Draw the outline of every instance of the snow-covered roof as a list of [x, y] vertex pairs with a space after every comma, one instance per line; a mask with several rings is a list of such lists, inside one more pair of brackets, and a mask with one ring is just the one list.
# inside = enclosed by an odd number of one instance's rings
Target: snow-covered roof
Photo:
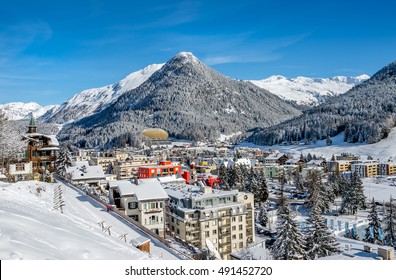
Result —
[[172, 176], [165, 176], [156, 178], [158, 179], [158, 180], [161, 184], [178, 183], [185, 183], [185, 179], [175, 175], [170, 175]]
[[309, 165], [318, 165], [322, 164], [325, 160], [321, 159], [313, 160], [315, 159], [311, 160], [306, 164]]
[[110, 188], [117, 188], [119, 191], [121, 196], [134, 195], [136, 196], [137, 200], [142, 201], [142, 200], [159, 199], [168, 199], [168, 196], [158, 180], [155, 178], [150, 179], [139, 179], [137, 185], [130, 181], [123, 180], [115, 181], [110, 181], [109, 184]]
[[39, 151], [46, 151], [55, 150], [59, 150], [59, 148], [57, 147], [46, 147], [37, 149]]
[[141, 236], [137, 238], [130, 241], [131, 244], [135, 247], [137, 247], [145, 243], [150, 242], [150, 239], [147, 238], [143, 236]]
[[32, 138], [34, 138], [41, 137], [39, 136], [44, 137], [49, 139], [48, 144], [51, 146], [57, 147], [59, 146], [59, 142], [56, 137], [56, 135], [47, 135], [39, 133], [28, 133], [22, 136], [28, 139], [33, 141], [37, 140]]
[[54, 146], [59, 146], [59, 142], [56, 137], [56, 135], [43, 135], [46, 137], [50, 139], [49, 144], [49, 145]]
[[73, 174], [72, 175], [72, 180], [79, 180], [98, 179], [105, 179], [105, 176], [103, 171], [101, 167], [99, 166], [90, 166], [88, 162], [89, 161], [80, 161], [82, 162], [77, 162], [76, 161], [75, 166], [67, 167], [65, 172]]
[[264, 159], [267, 160], [275, 160], [279, 159], [283, 156], [285, 156], [285, 154], [283, 153], [274, 153], [269, 155]]

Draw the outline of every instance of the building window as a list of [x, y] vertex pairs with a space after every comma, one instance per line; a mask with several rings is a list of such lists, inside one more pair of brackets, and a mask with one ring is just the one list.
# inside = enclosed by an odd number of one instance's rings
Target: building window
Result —
[[232, 235], [232, 239], [236, 239], [236, 235], [234, 235], [236, 234]]
[[233, 248], [237, 248], [237, 243], [233, 243]]
[[216, 221], [215, 219], [212, 223], [212, 225], [216, 226], [214, 225], [216, 225]]
[[16, 164], [16, 171], [25, 171], [25, 165], [23, 163], [20, 163]]
[[243, 242], [239, 242], [239, 248], [243, 248]]
[[236, 222], [236, 217], [232, 217], [232, 222]]
[[205, 231], [205, 236], [206, 238], [209, 237], [209, 233], [210, 235], [209, 231]]
[[216, 233], [217, 235], [217, 230], [216, 229], [214, 230], [213, 231], [214, 236]]
[[216, 244], [217, 243], [217, 239], [215, 237], [213, 240], [213, 244]]
[[232, 226], [232, 231], [236, 231], [236, 226]]
[[239, 230], [243, 230], [243, 225], [239, 225]]
[[240, 233], [239, 235], [239, 239], [243, 239], [243, 233]]
[[239, 216], [239, 222], [242, 222], [243, 220], [243, 216]]
[[136, 209], [138, 207], [137, 202], [129, 202], [128, 205], [128, 209]]
[[176, 233], [179, 234], [180, 234], [180, 230], [178, 229], [176, 229]]

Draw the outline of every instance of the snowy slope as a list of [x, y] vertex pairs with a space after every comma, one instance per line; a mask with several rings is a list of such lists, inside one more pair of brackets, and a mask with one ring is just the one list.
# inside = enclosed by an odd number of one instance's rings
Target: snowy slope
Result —
[[5, 104], [0, 104], [0, 111], [4, 112], [8, 119], [11, 120], [17, 120], [24, 119], [28, 117], [31, 112], [35, 116], [33, 117], [38, 118], [45, 114], [47, 111], [52, 109], [56, 107], [57, 105], [40, 106], [39, 104], [32, 102], [28, 103], [18, 102], [13, 102]]
[[[105, 211], [104, 207], [68, 187], [63, 185], [65, 206], [63, 214], [58, 211], [53, 211], [53, 190], [58, 184], [51, 184], [31, 181], [12, 184], [0, 183], [0, 259], [4, 260], [11, 259], [89, 259], [93, 260], [100, 259], [150, 259], [149, 255], [131, 246], [129, 241], [140, 236], [140, 234], [110, 214]], [[152, 243], [151, 247], [152, 259], [178, 259], [160, 246]], [[98, 223], [105, 220], [105, 226], [111, 226], [111, 236], [102, 231]], [[127, 232], [127, 243], [118, 237]], [[43, 190], [38, 194], [36, 188], [40, 186]]]
[[342, 94], [346, 92], [356, 85], [370, 78], [364, 74], [359, 76], [353, 77], [337, 76], [330, 78], [309, 78], [305, 77], [289, 78], [277, 75], [261, 80], [251, 80], [252, 83], [262, 88], [266, 89], [282, 98], [295, 101], [299, 104], [310, 105], [316, 105], [324, 101], [326, 96], [332, 96]]
[[63, 123], [80, 119], [84, 117], [100, 111], [127, 91], [128, 91], [137, 87], [143, 83], [155, 72], [160, 69], [165, 64], [152, 64], [141, 70], [132, 73], [120, 81], [113, 84], [98, 88], [88, 89], [76, 94], [71, 98], [44, 116], [44, 119], [57, 123]]
[[283, 146], [279, 145], [267, 146], [259, 146], [252, 143], [245, 142], [237, 145], [243, 147], [253, 147], [260, 148], [267, 151], [270, 149], [293, 154], [297, 157], [302, 153], [305, 154], [311, 153], [319, 156], [322, 155], [330, 159], [333, 154], [350, 153], [363, 156], [364, 160], [368, 156], [384, 161], [391, 159], [392, 161], [396, 161], [396, 139], [396, 128], [393, 128], [391, 132], [387, 138], [373, 144], [361, 143], [348, 143], [344, 142], [344, 134], [343, 132], [332, 138], [334, 144], [328, 147], [325, 140], [319, 140], [316, 144], [304, 145], [295, 145]]

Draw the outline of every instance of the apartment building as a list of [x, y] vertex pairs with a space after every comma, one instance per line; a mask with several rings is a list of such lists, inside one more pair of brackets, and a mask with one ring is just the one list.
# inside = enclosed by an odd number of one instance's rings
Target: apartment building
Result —
[[379, 163], [378, 166], [378, 175], [395, 175], [396, 173], [396, 163], [392, 162], [388, 162], [384, 163]]
[[367, 177], [376, 176], [379, 174], [378, 169], [378, 163], [373, 161], [369, 161], [371, 162], [355, 162], [351, 164], [351, 169], [352, 175], [355, 171], [356, 172], [358, 173], [360, 177]]
[[167, 221], [169, 230], [176, 237], [200, 249], [206, 248], [206, 239], [210, 240], [223, 259], [231, 259], [230, 253], [242, 250], [255, 240], [253, 213], [254, 198], [253, 194], [235, 191], [223, 191], [203, 186], [180, 185], [178, 186], [168, 186], [164, 188], [169, 197], [169, 208], [167, 211]]
[[137, 176], [138, 176], [139, 167], [144, 166], [148, 164], [156, 164], [156, 161], [155, 161], [151, 158], [144, 156], [135, 155], [125, 160], [119, 161], [115, 161], [113, 164], [113, 173], [117, 175], [117, 179], [120, 180], [126, 180], [131, 179]]
[[121, 181], [112, 181], [108, 182], [110, 203], [115, 204], [117, 208], [125, 213], [125, 214], [141, 224], [161, 237], [165, 237], [165, 208], [168, 197], [167, 193], [166, 193], [158, 180], [156, 178], [152, 179], [145, 179], [130, 181], [125, 180]]

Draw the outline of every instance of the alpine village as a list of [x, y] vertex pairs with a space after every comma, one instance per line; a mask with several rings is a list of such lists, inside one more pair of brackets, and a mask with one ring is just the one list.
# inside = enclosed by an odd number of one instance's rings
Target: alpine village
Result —
[[[307, 102], [282, 98], [261, 86], [259, 81], [244, 81], [231, 79], [205, 65], [191, 53], [182, 52], [163, 64], [152, 65], [139, 72], [140, 82], [128, 87], [120, 82], [106, 87], [83, 91], [60, 105], [55, 105], [39, 115], [31, 110], [18, 119], [4, 105], [0, 110], [0, 201], [12, 221], [1, 229], [1, 235], [36, 248], [29, 250], [22, 246], [18, 250], [6, 249], [0, 255], [1, 259], [21, 258], [42, 259], [60, 258], [67, 251], [66, 259], [83, 259], [84, 251], [88, 258], [98, 259], [109, 251], [110, 258], [208, 260], [334, 260], [359, 259], [393, 260], [396, 241], [396, 153], [394, 149], [396, 137], [396, 61], [371, 76], [358, 79], [343, 92]], [[56, 245], [51, 245], [51, 238], [39, 237], [41, 230], [55, 238]], [[30, 221], [17, 222], [24, 215]], [[26, 232], [28, 242], [19, 232]], [[51, 253], [38, 253], [41, 249]]]

